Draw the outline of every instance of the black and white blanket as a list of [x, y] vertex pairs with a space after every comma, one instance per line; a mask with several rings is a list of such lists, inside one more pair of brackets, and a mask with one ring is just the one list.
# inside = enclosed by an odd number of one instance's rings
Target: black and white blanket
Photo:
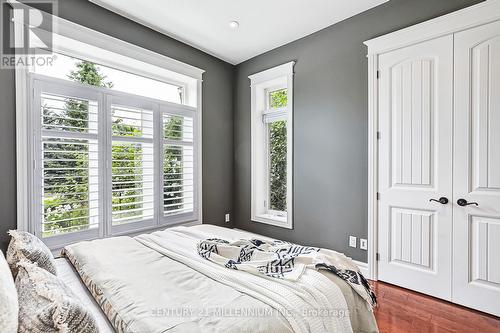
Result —
[[327, 270], [338, 276], [351, 286], [355, 291], [373, 307], [376, 303], [376, 297], [369, 284], [351, 259], [340, 253], [330, 250], [313, 247], [303, 246], [278, 240], [268, 241], [257, 239], [243, 239], [231, 242], [221, 239], [212, 238], [201, 241], [197, 245], [199, 255], [208, 260], [231, 269], [246, 271], [253, 274], [261, 274], [268, 277], [295, 281], [299, 279], [306, 269]]
[[[220, 240], [213, 241], [214, 237], [199, 230], [182, 227], [176, 227], [163, 231], [138, 236], [134, 239], [143, 245], [187, 266], [192, 269], [222, 284], [229, 286], [266, 304], [279, 312], [288, 323], [293, 332], [326, 333], [326, 332], [353, 333], [348, 304], [340, 288], [326, 276], [315, 269], [304, 268], [302, 273], [295, 282], [283, 278], [276, 278], [268, 277], [257, 271], [258, 274], [251, 274], [242, 270], [231, 270], [226, 268], [225, 264], [232, 256], [224, 250], [231, 248], [230, 244]], [[215, 264], [199, 255], [198, 249], [213, 253], [207, 256], [213, 260], [218, 256], [220, 264]], [[259, 251], [255, 251], [246, 254], [250, 260], [246, 261], [249, 270], [254, 259]], [[244, 245], [257, 246], [252, 242], [233, 246], [238, 252], [234, 259], [239, 258], [239, 254]], [[285, 275], [288, 279], [300, 265], [295, 259], [294, 269]], [[269, 272], [276, 271], [274, 276], [279, 277], [279, 270], [270, 268]], [[204, 243], [208, 238], [213, 240]], [[244, 250], [252, 251], [248, 247]], [[287, 265], [284, 259], [283, 266]]]

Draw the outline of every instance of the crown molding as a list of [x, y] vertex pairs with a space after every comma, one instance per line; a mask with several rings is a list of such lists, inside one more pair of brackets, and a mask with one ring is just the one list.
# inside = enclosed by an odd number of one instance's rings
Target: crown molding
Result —
[[407, 28], [363, 42], [368, 48], [368, 54], [378, 54], [385, 53], [400, 48], [419, 43], [428, 40], [451, 34], [495, 21], [500, 20], [500, 0], [488, 0], [483, 2], [451, 13]]

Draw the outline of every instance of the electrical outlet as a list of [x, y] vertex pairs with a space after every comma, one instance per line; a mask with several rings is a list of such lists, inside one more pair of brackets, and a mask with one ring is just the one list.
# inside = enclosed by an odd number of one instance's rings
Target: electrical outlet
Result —
[[360, 239], [360, 249], [365, 250], [369, 249], [367, 248], [368, 246], [367, 239]]
[[357, 247], [357, 238], [354, 236], [349, 236], [349, 246], [355, 248]]
[[230, 222], [230, 214], [225, 214], [225, 222], [228, 223]]

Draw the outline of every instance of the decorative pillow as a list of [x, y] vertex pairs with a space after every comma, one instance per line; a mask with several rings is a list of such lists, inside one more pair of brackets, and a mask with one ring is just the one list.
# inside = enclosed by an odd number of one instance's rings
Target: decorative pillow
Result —
[[82, 333], [98, 333], [96, 322], [91, 312], [87, 311], [84, 304], [73, 293], [59, 278], [34, 264], [24, 260], [18, 264], [18, 274], [15, 282], [19, 299], [19, 332], [42, 333], [57, 333], [61, 332]]
[[2, 252], [0, 250], [0, 332], [9, 333], [16, 333], [18, 328], [18, 309], [19, 309], [17, 293], [12, 274]]
[[51, 252], [43, 242], [35, 236], [27, 232], [12, 230], [8, 234], [12, 237], [8, 248], [6, 257], [14, 277], [17, 275], [17, 263], [24, 259], [30, 262], [35, 263], [40, 267], [55, 275], [56, 275], [56, 268], [53, 256]]

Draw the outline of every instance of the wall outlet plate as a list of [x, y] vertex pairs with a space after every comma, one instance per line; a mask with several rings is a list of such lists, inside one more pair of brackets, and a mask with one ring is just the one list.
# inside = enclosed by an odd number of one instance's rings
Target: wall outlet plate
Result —
[[369, 249], [368, 248], [368, 244], [367, 239], [360, 239], [360, 249], [365, 250]]
[[357, 247], [357, 237], [353, 236], [349, 236], [349, 246], [355, 248]]
[[228, 223], [230, 222], [230, 214], [225, 214], [225, 222]]

